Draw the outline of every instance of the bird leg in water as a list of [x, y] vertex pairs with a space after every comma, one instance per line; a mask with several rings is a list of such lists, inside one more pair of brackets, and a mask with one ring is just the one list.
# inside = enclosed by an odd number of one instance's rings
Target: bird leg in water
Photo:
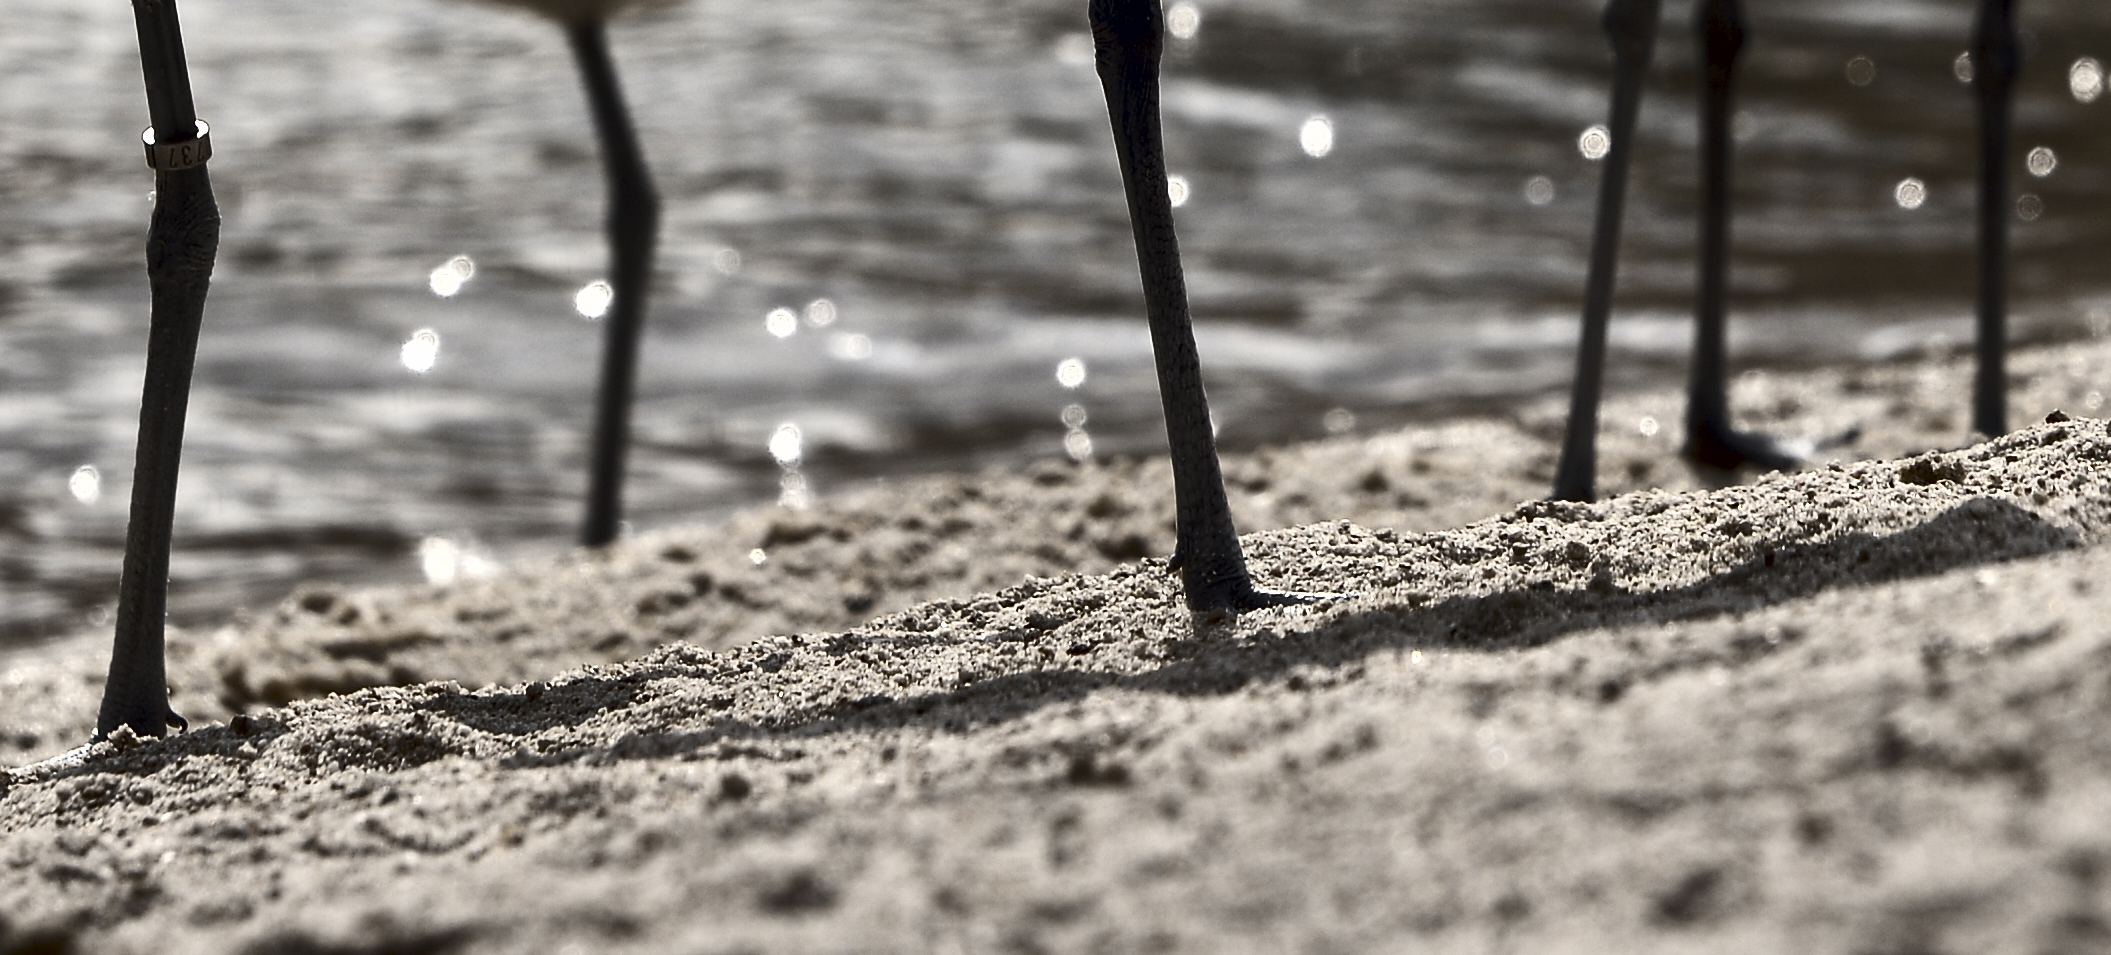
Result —
[[1615, 72], [1611, 97], [1610, 144], [1604, 162], [1589, 268], [1576, 375], [1570, 412], [1552, 496], [1556, 500], [1589, 501], [1594, 497], [1595, 438], [1604, 374], [1606, 344], [1634, 129], [1639, 108], [1642, 84], [1652, 54], [1660, 0], [1609, 0], [1601, 20], [1615, 54]]
[[204, 161], [211, 152], [196, 117], [175, 0], [133, 0], [152, 129], [147, 151], [156, 172], [156, 194], [146, 254], [152, 302], [147, 359], [126, 550], [122, 572], [113, 654], [97, 724], [98, 740], [125, 726], [142, 738], [187, 725], [168, 705], [164, 651], [164, 614], [177, 480], [192, 369], [219, 236], [220, 220]]
[[567, 24], [568, 37], [583, 80], [598, 137], [609, 191], [609, 209], [606, 224], [610, 245], [613, 299], [605, 319], [607, 330], [599, 388], [587, 510], [581, 541], [588, 546], [602, 546], [615, 539], [621, 514], [620, 501], [638, 356], [659, 219], [659, 204], [608, 50], [604, 20], [594, 17]]
[[2005, 433], [2005, 324], [2009, 199], [2006, 170], [2013, 82], [2019, 70], [2020, 54], [2014, 23], [2013, 0], [1984, 0], [1977, 19], [1971, 59], [1973, 83], [1980, 111], [1980, 155], [1977, 363], [1973, 402], [1973, 428], [1988, 437]]
[[1177, 541], [1172, 563], [1180, 571], [1186, 601], [1191, 612], [1212, 613], [1309, 602], [1317, 596], [1263, 592], [1252, 585], [1230, 514], [1203, 386], [1171, 211], [1160, 130], [1158, 70], [1163, 43], [1163, 20], [1160, 0], [1090, 0], [1089, 15], [1095, 41], [1097, 69], [1106, 96], [1133, 229], [1168, 434], [1176, 493]]
[[1731, 105], [1736, 63], [1744, 42], [1745, 28], [1738, 0], [1705, 0], [1696, 7], [1695, 27], [1702, 60], [1703, 88], [1700, 104], [1702, 156], [1702, 217], [1694, 355], [1691, 373], [1683, 454], [1697, 465], [1726, 473], [1748, 466], [1766, 469], [1788, 469], [1803, 461], [1771, 436], [1736, 431], [1729, 420], [1726, 374], [1726, 294], [1730, 201]]

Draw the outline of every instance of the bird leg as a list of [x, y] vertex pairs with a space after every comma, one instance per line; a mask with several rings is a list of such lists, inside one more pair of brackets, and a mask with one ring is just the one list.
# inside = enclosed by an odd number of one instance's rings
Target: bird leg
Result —
[[1158, 69], [1163, 43], [1160, 0], [1090, 0], [1089, 15], [1095, 40], [1097, 68], [1106, 97], [1136, 245], [1173, 466], [1176, 500], [1177, 542], [1171, 565], [1180, 571], [1187, 607], [1200, 614], [1310, 602], [1319, 596], [1266, 592], [1252, 586], [1229, 510], [1204, 390], [1176, 239], [1164, 163], [1160, 123]]
[[646, 309], [659, 217], [659, 201], [647, 169], [607, 46], [604, 20], [589, 18], [567, 25], [568, 38], [583, 80], [599, 142], [609, 193], [609, 208], [606, 224], [610, 247], [613, 298], [605, 320], [607, 328], [598, 396], [588, 499], [582, 543], [601, 547], [615, 538], [621, 514], [621, 494], [640, 339]]
[[169, 706], [166, 681], [164, 615], [177, 480], [191, 378], [203, 312], [218, 243], [220, 220], [204, 161], [210, 149], [199, 137], [175, 0], [133, 0], [154, 139], [148, 155], [156, 170], [156, 196], [147, 247], [151, 308], [148, 349], [129, 523], [111, 664], [97, 721], [97, 740], [124, 726], [141, 737], [159, 737], [168, 728], [188, 726]]
[[1702, 185], [1702, 217], [1695, 346], [1686, 419], [1687, 439], [1682, 454], [1699, 466], [1727, 472], [1750, 466], [1766, 469], [1790, 469], [1803, 460], [1769, 435], [1735, 431], [1729, 420], [1726, 374], [1726, 293], [1730, 204], [1730, 115], [1736, 63], [1744, 42], [1745, 28], [1738, 0], [1705, 0], [1696, 7], [1695, 27], [1701, 53], [1704, 86], [1701, 99]]
[[1643, 81], [1652, 54], [1660, 0], [1609, 0], [1601, 20], [1615, 54], [1615, 72], [1611, 96], [1610, 147], [1604, 161], [1588, 277], [1572, 403], [1552, 496], [1555, 500], [1588, 501], [1594, 497], [1595, 435], [1603, 382], [1606, 345], [1633, 136]]
[[1984, 0], [1978, 15], [1971, 58], [1973, 82], [1979, 109], [1980, 147], [1977, 364], [1973, 401], [1973, 428], [1984, 435], [1993, 436], [2005, 433], [2005, 325], [2009, 199], [2006, 170], [2013, 82], [2020, 68], [2020, 52], [2014, 23], [2013, 0]]

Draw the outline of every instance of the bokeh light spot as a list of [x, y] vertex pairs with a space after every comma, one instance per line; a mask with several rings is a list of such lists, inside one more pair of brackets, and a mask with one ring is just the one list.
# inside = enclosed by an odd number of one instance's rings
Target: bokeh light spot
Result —
[[1921, 208], [1927, 198], [1927, 188], [1923, 181], [1915, 177], [1908, 177], [1897, 184], [1894, 191], [1894, 199], [1900, 207], [1909, 210]]
[[792, 465], [798, 463], [803, 457], [803, 434], [796, 424], [787, 422], [779, 425], [770, 438], [768, 444], [769, 453], [781, 465]]
[[1166, 13], [1166, 24], [1168, 32], [1175, 38], [1181, 40], [1191, 40], [1197, 35], [1201, 23], [1202, 15], [1198, 6], [1189, 0], [1180, 0], [1169, 8]]
[[2032, 175], [2041, 178], [2047, 177], [2057, 168], [2058, 160], [2053, 150], [2048, 147], [2041, 146], [2033, 149], [2026, 156], [2026, 167]]
[[475, 274], [475, 266], [473, 260], [465, 255], [457, 255], [430, 272], [428, 278], [429, 289], [436, 295], [443, 298], [449, 298], [459, 293]]
[[441, 345], [440, 336], [432, 328], [417, 329], [400, 348], [399, 358], [403, 366], [414, 373], [425, 374], [435, 366]]
[[2105, 74], [2102, 64], [2096, 59], [2089, 57], [2078, 58], [2071, 66], [2068, 74], [2070, 92], [2076, 101], [2087, 104], [2093, 102], [2104, 92], [2105, 82]]
[[1856, 56], [1848, 61], [1845, 70], [1847, 80], [1854, 86], [1869, 86], [1876, 77], [1876, 66], [1872, 59], [1865, 56]]
[[830, 355], [838, 360], [855, 362], [867, 360], [872, 355], [873, 347], [871, 339], [866, 335], [854, 333], [837, 333], [829, 338], [827, 348]]
[[1299, 142], [1302, 149], [1307, 155], [1315, 158], [1324, 157], [1332, 151], [1335, 139], [1333, 123], [1329, 117], [1323, 114], [1318, 114], [1307, 118], [1299, 129]]
[[91, 465], [81, 465], [71, 475], [68, 480], [68, 490], [78, 503], [85, 504], [95, 504], [99, 498], [101, 478], [98, 469]]
[[614, 293], [611, 285], [605, 281], [597, 280], [586, 285], [575, 293], [573, 304], [578, 314], [588, 320], [598, 320], [604, 316], [612, 304]]

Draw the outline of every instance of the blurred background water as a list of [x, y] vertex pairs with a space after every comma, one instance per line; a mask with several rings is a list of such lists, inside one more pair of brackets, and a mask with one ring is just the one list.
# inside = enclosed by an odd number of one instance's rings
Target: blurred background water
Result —
[[[698, 0], [616, 25], [612, 41], [667, 208], [640, 387], [627, 507], [638, 528], [915, 473], [1045, 457], [1150, 453], [1163, 439], [1125, 212], [1080, 0], [966, 4], [933, 0]], [[438, 0], [189, 0], [182, 11], [200, 113], [212, 122], [225, 228], [192, 399], [171, 584], [171, 619], [194, 623], [276, 599], [299, 579], [408, 580], [475, 572], [493, 559], [562, 549], [576, 531], [600, 327], [580, 313], [603, 270], [602, 183], [578, 85], [559, 31], [524, 15]], [[1164, 109], [1178, 214], [1214, 411], [1228, 447], [1285, 441], [1543, 396], [1568, 385], [1595, 192], [1610, 66], [1594, 0], [1195, 0], [1174, 5]], [[152, 184], [137, 143], [146, 113], [126, 4], [11, 0], [0, 11], [0, 646], [109, 620], [120, 566], [148, 308], [141, 252]], [[1754, 0], [1738, 112], [1732, 346], [1744, 365], [1888, 360], [1969, 342], [1975, 113], [1962, 71], [1974, 0]], [[2063, 338], [2111, 325], [2111, 280], [2098, 265], [2111, 240], [2111, 104], [2096, 57], [2111, 57], [2111, 3], [2030, 0], [2016, 130], [2015, 309], [2022, 338]], [[1613, 337], [1617, 386], [1676, 381], [1688, 350], [1696, 171], [1690, 5], [1673, 0], [1646, 95]]]

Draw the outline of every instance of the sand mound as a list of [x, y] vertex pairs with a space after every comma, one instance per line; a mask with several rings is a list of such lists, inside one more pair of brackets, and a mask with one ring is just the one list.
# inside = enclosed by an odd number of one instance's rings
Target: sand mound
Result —
[[[196, 721], [220, 721], [246, 708], [366, 687], [451, 679], [470, 687], [546, 679], [581, 664], [621, 662], [674, 642], [721, 649], [773, 634], [844, 630], [924, 601], [992, 592], [1031, 576], [1104, 572], [1171, 549], [1173, 524], [1169, 468], [1157, 460], [1074, 466], [1049, 462], [1024, 471], [913, 479], [820, 500], [810, 511], [757, 510], [720, 523], [652, 532], [608, 551], [510, 567], [494, 580], [352, 592], [327, 584], [313, 584], [267, 612], [247, 613], [215, 632], [171, 632], [169, 655], [175, 706]], [[1346, 437], [1228, 457], [1225, 466], [1238, 525], [1249, 532], [1336, 519], [1406, 533], [1446, 529], [1498, 515], [1547, 493], [1567, 404], [1554, 398], [1507, 417], [1458, 420], [1378, 435]], [[1959, 443], [1968, 363], [1940, 357], [1916, 363], [1794, 373], [1749, 372], [1737, 379], [1732, 398], [1749, 425], [1786, 435], [1833, 435], [1857, 427], [1859, 439], [1827, 452], [1846, 461], [1896, 458]], [[19, 764], [69, 749], [90, 734], [107, 659], [109, 635], [101, 632], [0, 659], [0, 760]], [[1601, 417], [1600, 489], [1606, 494], [1704, 487], [1705, 482], [1673, 460], [1683, 399], [1671, 391], [1617, 397]], [[2111, 373], [2111, 344], [2100, 340], [2020, 351], [2013, 358], [2011, 400], [2019, 420], [2036, 420], [2055, 408], [2095, 411]]]
[[[750, 639], [703, 608], [647, 615], [634, 597], [706, 572], [714, 595], [745, 571], [653, 538], [561, 588], [562, 567], [418, 597], [468, 623], [498, 597], [530, 626], [630, 606], [606, 626], [672, 616], [727, 648], [674, 644], [523, 685], [377, 688], [265, 710], [163, 742], [104, 747], [83, 766], [17, 774], [0, 805], [0, 906], [13, 926], [0, 948], [37, 943], [116, 951], [1222, 951], [1535, 950], [2102, 951], [2111, 941], [2101, 886], [2111, 859], [2111, 748], [2100, 731], [2111, 711], [2110, 555], [2092, 545], [2111, 523], [2111, 437], [2102, 421], [2073, 419], [1956, 452], [1839, 466], [1716, 491], [1636, 493], [1594, 506], [1534, 503], [1462, 529], [1413, 534], [1336, 522], [1250, 536], [1256, 575], [1271, 586], [1357, 593], [1325, 605], [1196, 624], [1158, 561], [921, 604], [840, 632]], [[413, 598], [306, 594], [293, 605], [342, 629], [282, 620], [265, 633], [341, 632]], [[324, 638], [285, 638], [284, 674], [332, 660]], [[368, 654], [437, 669], [454, 637]], [[1101, 550], [1090, 527], [1068, 545]]]

